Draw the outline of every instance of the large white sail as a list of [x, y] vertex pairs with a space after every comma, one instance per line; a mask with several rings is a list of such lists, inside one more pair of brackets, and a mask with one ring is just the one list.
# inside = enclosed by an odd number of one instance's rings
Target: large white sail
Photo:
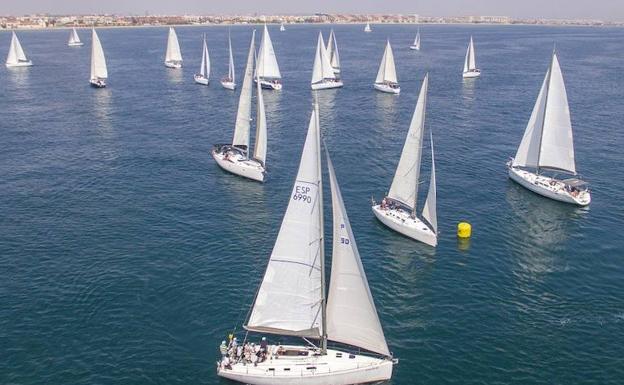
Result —
[[180, 62], [183, 60], [182, 57], [178, 40], [177, 35], [173, 27], [170, 27], [169, 30], [165, 61], [168, 62], [175, 61]]
[[333, 29], [331, 29], [330, 34], [328, 41], [326, 50], [328, 55], [330, 59], [331, 65], [336, 70], [340, 69], [340, 61], [337, 44], [336, 38]]
[[419, 50], [420, 48], [420, 42], [421, 40], [419, 28], [417, 31], [417, 35], [416, 36], [413, 44], [415, 48]]
[[464, 68], [463, 72], [466, 72], [477, 69], [476, 65], [475, 52], [473, 40], [472, 36], [471, 35], [465, 58]]
[[202, 54], [202, 58], [200, 74], [205, 77], [209, 78], [210, 76], [210, 69], [211, 67], [209, 54], [206, 41], [206, 37], [204, 33], [203, 41]]
[[235, 146], [246, 146], [247, 150], [249, 147], [251, 109], [252, 85], [253, 77], [255, 45], [255, 30], [253, 30], [248, 54], [238, 107], [233, 140], [232, 144]]
[[393, 52], [389, 41], [388, 39], [385, 49], [375, 82], [378, 83], [382, 83], [386, 82], [393, 83], [398, 83], [398, 81], [395, 66]]
[[92, 29], [92, 39], [91, 62], [91, 70], [90, 79], [94, 80], [97, 79], [105, 79], [108, 77], [106, 61], [101, 43], [95, 29]]
[[12, 37], [10, 47], [6, 62], [8, 64], [17, 64], [20, 62], [27, 62], [28, 60], [25, 54], [18, 38], [13, 30]]
[[263, 35], [258, 55], [258, 61], [256, 70], [257, 76], [261, 78], [280, 79], [281, 75], [274, 50], [270, 36], [266, 25], [264, 25]]
[[228, 77], [232, 83], [235, 83], [235, 71], [233, 55], [232, 49], [231, 38], [229, 34], [228, 35], [229, 56]]
[[331, 161], [327, 152], [327, 161], [330, 179], [332, 196], [333, 226], [333, 246], [331, 274], [327, 306], [327, 335], [329, 340], [344, 343], [389, 356], [390, 354], [357, 247]]
[[77, 44], [81, 43], [79, 36], [75, 28], [72, 28], [69, 39], [68, 44]]
[[417, 201], [417, 196], [421, 162], [423, 136], [424, 128], [426, 104], [428, 85], [428, 75], [426, 75], [423, 81], [418, 99], [403, 149], [388, 196], [391, 198], [400, 202], [415, 210]]
[[265, 109], [261, 86], [260, 82], [257, 82], [257, 96], [256, 105], [257, 109], [256, 120], [256, 130], [254, 152], [254, 158], [262, 163], [262, 165], [266, 167], [267, 141], [267, 125]]
[[318, 124], [318, 112], [316, 108], [312, 114], [295, 183], [290, 196], [288, 206], [265, 273], [254, 303], [246, 328], [253, 331], [318, 338], [322, 336], [322, 314], [323, 292], [322, 274], [323, 262], [322, 211], [320, 159], [320, 136]]
[[430, 134], [431, 156], [431, 172], [429, 188], [428, 194], [424, 205], [422, 214], [424, 219], [428, 221], [432, 228], [433, 232], [437, 234], [437, 218], [436, 185], [435, 168], [434, 151], [432, 134]]
[[569, 108], [565, 86], [557, 55], [553, 53], [551, 64], [547, 72], [520, 145], [514, 159], [513, 166], [533, 167], [540, 167], [551, 168], [576, 173], [572, 129]]
[[313, 73], [311, 83], [313, 84], [321, 81], [324, 79], [335, 79], [336, 77], [333, 70], [329, 57], [328, 57], [322, 35], [319, 31], [317, 43], [317, 47], [316, 51], [314, 64], [313, 69]]

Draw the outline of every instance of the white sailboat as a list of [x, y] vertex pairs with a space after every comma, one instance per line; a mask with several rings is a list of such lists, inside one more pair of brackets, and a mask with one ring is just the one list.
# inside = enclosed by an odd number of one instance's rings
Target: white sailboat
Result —
[[235, 71], [232, 47], [230, 34], [228, 33], [229, 58], [228, 72], [227, 76], [221, 79], [221, 83], [224, 88], [231, 90], [235, 90], [236, 86]]
[[311, 85], [312, 90], [319, 90], [343, 87], [343, 83], [341, 80], [337, 79], [325, 46], [321, 32], [319, 32], [315, 57], [312, 74]]
[[[552, 199], [582, 206], [588, 205], [591, 201], [591, 196], [587, 183], [578, 177], [575, 164], [572, 128], [566, 90], [557, 55], [553, 52], [552, 58], [523, 137], [515, 157], [507, 163], [509, 177], [524, 187], [534, 192]], [[570, 174], [570, 178], [563, 179], [557, 178], [557, 173]]]
[[266, 176], [267, 130], [266, 116], [261, 87], [260, 83], [256, 81], [257, 99], [256, 131], [253, 157], [249, 157], [250, 145], [250, 135], [251, 105], [253, 82], [252, 83], [255, 46], [254, 41], [256, 35], [254, 30], [249, 50], [237, 114], [233, 140], [231, 144], [216, 144], [212, 151], [212, 156], [220, 167], [231, 173], [258, 181], [263, 182]]
[[[331, 274], [328, 295], [325, 294], [326, 287], [324, 247], [322, 160], [318, 105], [314, 105], [298, 171], [286, 211], [265, 272], [245, 327], [247, 331], [303, 338], [308, 344], [296, 345], [268, 345], [265, 359], [253, 364], [235, 356], [220, 361], [217, 365], [217, 375], [251, 385], [337, 385], [358, 384], [389, 380], [395, 363], [389, 350], [363, 267], [330, 158], [327, 153], [327, 165], [329, 172], [332, 198], [333, 238]], [[357, 354], [350, 349], [327, 347], [328, 340], [360, 349]], [[318, 345], [313, 345], [312, 340], [319, 341]]]
[[99, 88], [103, 88], [106, 86], [106, 82], [105, 82], [108, 77], [107, 67], [105, 58], [102, 46], [96, 31], [95, 29], [92, 29], [92, 39], [91, 60], [90, 83], [93, 87]]
[[72, 46], [81, 46], [85, 44], [83, 43], [82, 43], [77, 32], [76, 28], [72, 28], [67, 45], [71, 47]]
[[261, 83], [262, 88], [276, 90], [282, 90], [281, 75], [275, 53], [269, 33], [265, 23], [261, 44], [259, 50], [256, 68], [256, 78], [255, 80]]
[[420, 50], [421, 41], [420, 32], [418, 28], [417, 33], [415, 39], [413, 43], [410, 47], [411, 50]]
[[387, 42], [385, 49], [378, 72], [374, 85], [374, 88], [380, 91], [393, 94], [399, 94], [400, 92], [395, 66], [393, 52], [389, 40]]
[[431, 139], [431, 173], [428, 194], [422, 212], [423, 221], [416, 215], [419, 182], [421, 167], [421, 160], [423, 149], [423, 141], [428, 85], [428, 75], [426, 75], [423, 82], [407, 136], [389, 193], [380, 204], [373, 203], [372, 209], [377, 219], [390, 228], [406, 236], [434, 247], [437, 245], [436, 185], [435, 176], [435, 168], [432, 135]]
[[5, 63], [6, 67], [27, 67], [33, 65], [31, 60], [27, 59], [22, 47], [17, 36], [15, 32], [13, 31], [8, 55]]
[[340, 60], [335, 34], [332, 28], [330, 34], [327, 45], [327, 51], [334, 73], [338, 75], [341, 71], [340, 66]]
[[372, 30], [370, 25], [371, 24], [367, 22], [364, 29], [364, 32], [372, 32]]
[[194, 75], [194, 81], [199, 84], [207, 86], [209, 84], [210, 74], [210, 67], [211, 69], [210, 60], [207, 44], [206, 41], [206, 36], [204, 33], [203, 37], [202, 56], [201, 66], [200, 69], [200, 73]]
[[178, 69], [182, 68], [182, 63], [183, 61], [179, 44], [177, 35], [173, 27], [170, 27], [169, 29], [167, 45], [165, 60], [165, 66], [174, 69]]
[[281, 23], [280, 28], [280, 32], [284, 32], [286, 30], [284, 24], [285, 23]]
[[481, 72], [476, 66], [475, 51], [473, 39], [471, 35], [468, 47], [466, 53], [463, 71], [463, 78], [475, 78], [480, 76]]

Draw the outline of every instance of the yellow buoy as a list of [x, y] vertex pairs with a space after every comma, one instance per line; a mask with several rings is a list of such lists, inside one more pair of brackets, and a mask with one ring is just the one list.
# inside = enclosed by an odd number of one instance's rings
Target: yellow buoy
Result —
[[459, 222], [457, 228], [457, 236], [460, 238], [470, 238], [471, 234], [471, 226], [469, 223], [465, 222]]

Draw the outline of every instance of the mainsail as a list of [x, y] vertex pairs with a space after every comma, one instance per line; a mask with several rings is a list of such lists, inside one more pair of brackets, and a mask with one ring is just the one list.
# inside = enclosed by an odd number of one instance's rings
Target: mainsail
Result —
[[204, 33], [203, 40], [202, 55], [202, 59], [200, 73], [203, 76], [209, 78], [210, 76], [210, 69], [211, 67], [209, 54], [206, 41], [206, 37]]
[[92, 29], [92, 39], [91, 62], [91, 68], [90, 79], [94, 80], [99, 79], [105, 79], [108, 77], [106, 61], [101, 43], [95, 29]]
[[557, 55], [553, 52], [551, 63], [547, 72], [520, 145], [513, 162], [514, 166], [556, 169], [576, 174], [572, 128], [566, 90]]
[[463, 72], [466, 72], [471, 71], [476, 69], [475, 52], [473, 40], [472, 36], [471, 35], [465, 58], [464, 68]]
[[257, 64], [256, 73], [259, 78], [280, 79], [281, 75], [274, 50], [270, 36], [266, 25], [264, 25], [263, 35], [258, 55], [258, 62]]
[[316, 51], [312, 77], [311, 82], [312, 84], [320, 82], [324, 79], [335, 79], [336, 77], [334, 73], [333, 68], [328, 57], [322, 35], [319, 31]]
[[256, 122], [256, 131], [254, 151], [254, 159], [258, 160], [263, 166], [265, 166], [267, 150], [267, 125], [265, 109], [262, 92], [261, 84], [257, 81], [257, 94], [256, 105], [257, 109]]
[[380, 66], [378, 72], [375, 83], [382, 83], [386, 82], [393, 83], [398, 83], [398, 81], [395, 66], [393, 52], [389, 41], [388, 39], [385, 49]]
[[317, 338], [322, 336], [323, 281], [322, 276], [323, 262], [322, 187], [320, 164], [320, 145], [318, 121], [318, 112], [316, 108], [312, 114], [295, 183], [291, 193], [288, 206], [266, 270], [255, 300], [246, 328], [252, 331]]
[[340, 68], [340, 61], [337, 44], [336, 38], [333, 29], [331, 29], [330, 34], [328, 41], [326, 50], [328, 55], [330, 59], [331, 65], [334, 69], [339, 70]]
[[417, 33], [413, 44], [416, 49], [420, 49], [420, 43], [421, 39], [420, 36], [420, 32], [418, 28]]
[[425, 115], [428, 84], [428, 75], [426, 75], [423, 81], [418, 99], [403, 149], [388, 196], [389, 197], [404, 204], [409, 207], [415, 212], [416, 208], [418, 188], [420, 173]]
[[431, 172], [429, 188], [428, 194], [424, 205], [422, 214], [424, 219], [428, 221], [432, 228], [433, 232], [437, 234], [437, 217], [436, 208], [437, 204], [436, 199], [436, 185], [435, 168], [434, 151], [432, 134], [430, 132], [431, 158]]
[[245, 146], [248, 150], [249, 146], [251, 111], [252, 86], [254, 64], [255, 42], [255, 30], [253, 30], [251, 39], [241, 91], [237, 113], [233, 140], [232, 144], [235, 146]]
[[344, 343], [389, 356], [389, 351], [362, 263], [330, 158], [326, 151], [332, 196], [333, 228], [333, 245], [331, 274], [327, 306], [327, 335], [329, 340]]
[[170, 27], [169, 30], [165, 61], [168, 62], [180, 62], [183, 60], [182, 57], [178, 40], [177, 35], [173, 27]]

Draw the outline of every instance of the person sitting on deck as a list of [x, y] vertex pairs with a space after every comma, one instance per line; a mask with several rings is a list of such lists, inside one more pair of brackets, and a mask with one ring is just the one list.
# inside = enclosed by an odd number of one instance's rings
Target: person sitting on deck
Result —
[[226, 342], [227, 341], [223, 340], [220, 346], [220, 351], [222, 358], [226, 356], [228, 351], [227, 347]]
[[223, 367], [223, 368], [232, 370], [232, 367], [230, 361], [230, 359], [226, 356], [222, 359], [221, 363]]

